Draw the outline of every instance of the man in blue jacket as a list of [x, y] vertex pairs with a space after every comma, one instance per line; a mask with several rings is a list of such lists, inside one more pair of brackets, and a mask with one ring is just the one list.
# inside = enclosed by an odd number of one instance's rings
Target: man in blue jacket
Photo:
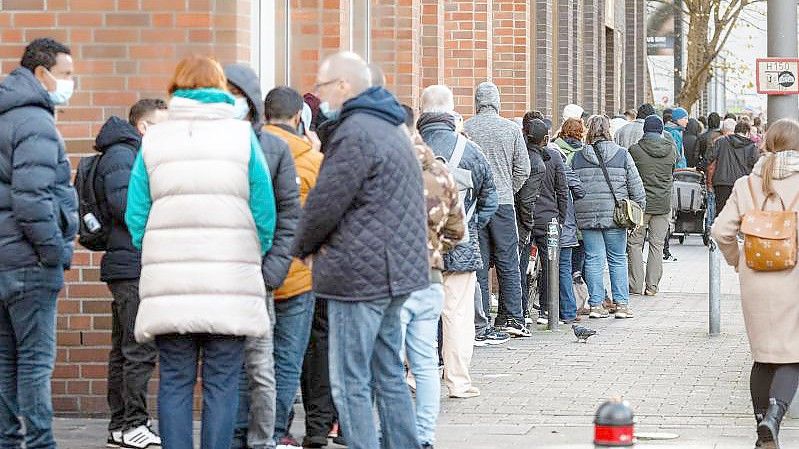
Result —
[[64, 280], [64, 270], [69, 268], [78, 226], [76, 194], [70, 182], [71, 168], [65, 153], [63, 140], [55, 126], [55, 106], [67, 102], [74, 89], [72, 56], [68, 47], [53, 39], [35, 39], [26, 48], [20, 64], [0, 85], [0, 430], [0, 447], [19, 447], [24, 442], [28, 448], [56, 448], [51, 428], [52, 410], [50, 382], [55, 361], [55, 333], [56, 299]]
[[106, 251], [101, 262], [101, 280], [107, 284], [112, 294], [112, 346], [109, 356], [107, 400], [111, 414], [107, 444], [138, 448], [161, 444], [161, 440], [150, 428], [146, 401], [147, 387], [157, 359], [157, 349], [153, 343], [136, 343], [133, 331], [139, 306], [139, 280], [141, 273], [141, 252], [133, 246], [132, 239], [124, 220], [130, 174], [144, 134], [149, 127], [167, 119], [167, 104], [161, 99], [144, 99], [139, 101], [130, 110], [128, 122], [113, 115], [102, 127], [95, 141], [95, 150], [102, 154], [95, 175], [95, 186], [100, 195], [100, 207], [109, 229]]
[[[316, 186], [308, 195], [297, 231], [293, 254], [312, 265], [314, 293], [328, 302], [330, 334], [329, 354], [332, 391], [343, 432], [351, 449], [371, 449], [381, 446], [408, 449], [419, 449], [412, 402], [404, 377], [400, 355], [401, 338], [400, 311], [410, 293], [429, 287], [426, 216], [421, 169], [407, 135], [401, 126], [406, 114], [392, 94], [380, 87], [371, 87], [371, 75], [365, 62], [356, 54], [345, 52], [328, 57], [319, 68], [316, 90], [323, 101], [322, 108], [329, 120], [318, 129], [325, 156]], [[375, 401], [381, 419], [382, 443], [379, 439], [372, 407]]]

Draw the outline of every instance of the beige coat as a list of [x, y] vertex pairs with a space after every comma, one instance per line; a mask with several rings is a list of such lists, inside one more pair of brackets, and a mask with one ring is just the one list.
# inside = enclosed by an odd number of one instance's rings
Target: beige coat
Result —
[[[740, 280], [741, 299], [744, 318], [751, 349], [754, 360], [763, 363], [799, 363], [799, 345], [796, 340], [799, 329], [799, 269], [771, 272], [756, 272], [747, 267], [744, 254], [738, 243], [737, 237], [744, 213], [761, 205], [753, 206], [748, 184], [748, 176], [737, 180], [733, 188], [731, 196], [712, 227], [712, 235], [718, 242], [726, 261], [738, 271]], [[799, 173], [795, 173], [785, 178], [774, 180], [774, 187], [787, 206], [799, 195]], [[756, 201], [763, 203], [762, 180], [757, 167], [752, 175]], [[778, 201], [773, 199], [766, 205], [766, 210], [782, 210]]]

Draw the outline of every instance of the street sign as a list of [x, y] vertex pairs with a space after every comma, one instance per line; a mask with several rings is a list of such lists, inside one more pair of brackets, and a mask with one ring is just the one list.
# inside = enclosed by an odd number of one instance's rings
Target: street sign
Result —
[[758, 58], [756, 61], [756, 81], [758, 93], [772, 95], [794, 95], [799, 94], [799, 59], [791, 58]]

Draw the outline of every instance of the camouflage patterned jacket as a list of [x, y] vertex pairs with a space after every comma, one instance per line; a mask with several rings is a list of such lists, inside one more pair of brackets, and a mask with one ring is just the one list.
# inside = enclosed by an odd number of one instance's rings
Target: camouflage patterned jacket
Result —
[[443, 163], [436, 159], [432, 151], [424, 142], [417, 133], [414, 138], [414, 147], [423, 172], [424, 188], [428, 217], [428, 245], [430, 268], [443, 272], [444, 268], [443, 253], [449, 252], [463, 237], [465, 231], [463, 210], [458, 204], [458, 193], [456, 184]]

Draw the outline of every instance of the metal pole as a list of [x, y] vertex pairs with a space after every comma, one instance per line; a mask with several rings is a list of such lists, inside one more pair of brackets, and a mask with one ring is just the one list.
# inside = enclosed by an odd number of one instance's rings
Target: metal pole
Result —
[[[797, 0], [768, 0], [767, 7], [767, 24], [768, 30], [767, 51], [769, 57], [797, 58]], [[799, 118], [799, 106], [796, 95], [768, 95], [768, 119], [771, 123], [782, 118]]]
[[673, 50], [674, 60], [674, 95], [673, 104], [677, 105], [682, 88], [683, 58], [683, 19], [682, 0], [674, 0], [674, 8], [673, 12], [674, 20], [674, 46]]
[[559, 226], [557, 221], [554, 217], [549, 224], [547, 238], [548, 258], [549, 260], [548, 267], [548, 330], [557, 331], [559, 324], [559, 230]]
[[720, 333], [720, 303], [721, 299], [720, 284], [720, 257], [718, 248], [715, 240], [711, 239], [709, 246], [709, 332], [710, 336], [718, 336]]

